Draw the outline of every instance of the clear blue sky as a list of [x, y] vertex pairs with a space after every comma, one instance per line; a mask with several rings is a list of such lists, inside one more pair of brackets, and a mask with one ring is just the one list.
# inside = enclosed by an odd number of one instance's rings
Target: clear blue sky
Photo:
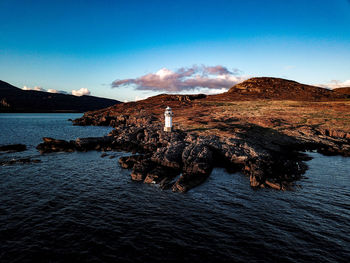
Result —
[[131, 87], [111, 89], [111, 84], [114, 80], [138, 77], [165, 67], [172, 70], [182, 67], [189, 67], [195, 64], [202, 64], [210, 66], [221, 65], [230, 69], [237, 68], [245, 75], [283, 77], [310, 84], [321, 84], [336, 80], [343, 82], [350, 79], [350, 2], [346, 0], [306, 0], [276, 1], [268, 0], [224, 1], [220, 0], [206, 1], [181, 1], [131, 1], [36, 1], [0, 0], [0, 79], [21, 87], [25, 85], [69, 91], [73, 89], [88, 88], [93, 95], [113, 98], [121, 100], [131, 100], [137, 96], [144, 96], [144, 91], [135, 90]]

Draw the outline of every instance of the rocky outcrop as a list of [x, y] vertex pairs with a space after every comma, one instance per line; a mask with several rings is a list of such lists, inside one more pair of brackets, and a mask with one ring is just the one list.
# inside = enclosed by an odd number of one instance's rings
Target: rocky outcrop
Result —
[[43, 139], [44, 142], [40, 144], [36, 147], [41, 153], [60, 152], [86, 151], [93, 150], [111, 150], [112, 138], [108, 136], [98, 137], [79, 138], [74, 141], [68, 141], [56, 139], [45, 137]]
[[222, 166], [235, 171], [240, 171], [250, 177], [251, 187], [269, 187], [282, 190], [287, 189], [308, 169], [304, 162], [309, 158], [298, 151], [305, 150], [312, 144], [306, 144], [302, 141], [258, 126], [241, 127], [240, 132], [233, 138], [221, 137], [212, 135], [204, 136], [177, 130], [169, 133], [163, 131], [159, 125], [143, 127], [129, 126], [117, 127], [106, 137], [80, 138], [74, 141], [67, 141], [44, 138], [44, 142], [36, 147], [42, 152], [104, 150], [124, 150], [140, 153], [137, 155], [133, 155], [120, 158], [119, 162], [122, 168], [131, 170], [130, 179], [147, 183], [158, 184], [162, 188], [170, 188], [177, 192], [184, 192], [204, 182], [210, 174], [214, 167]]
[[64, 140], [55, 139], [48, 137], [44, 137], [43, 140], [44, 142], [40, 144], [36, 147], [41, 153], [58, 152], [72, 152], [76, 150], [75, 143], [72, 141], [69, 142]]
[[27, 146], [23, 144], [12, 144], [8, 145], [1, 145], [0, 148], [0, 152], [19, 152], [24, 151], [28, 148], [25, 147]]

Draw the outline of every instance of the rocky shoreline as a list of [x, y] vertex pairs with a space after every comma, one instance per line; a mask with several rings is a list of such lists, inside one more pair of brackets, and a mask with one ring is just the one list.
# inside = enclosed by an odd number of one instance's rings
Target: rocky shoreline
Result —
[[[305, 161], [310, 158], [300, 151], [309, 150], [317, 150], [321, 152], [330, 154], [337, 153], [348, 155], [349, 151], [340, 152], [341, 149], [306, 139], [302, 140], [282, 134], [272, 130], [253, 125], [244, 126], [240, 127], [240, 131], [230, 138], [212, 135], [202, 136], [195, 133], [178, 130], [171, 132], [164, 132], [161, 125], [153, 122], [151, 117], [148, 125], [120, 123], [115, 128], [108, 136], [101, 137], [79, 138], [74, 141], [68, 141], [44, 138], [44, 142], [38, 145], [37, 149], [42, 153], [63, 151], [67, 152], [95, 150], [107, 151], [114, 150], [133, 152], [138, 154], [119, 158], [120, 167], [133, 170], [130, 175], [132, 180], [158, 184], [163, 189], [170, 188], [175, 192], [185, 192], [205, 181], [214, 167], [225, 167], [229, 171], [239, 171], [248, 176], [252, 187], [268, 187], [280, 190], [292, 189], [294, 183], [304, 174], [307, 168]], [[87, 121], [83, 118], [74, 121], [75, 125], [82, 121], [83, 125]]]

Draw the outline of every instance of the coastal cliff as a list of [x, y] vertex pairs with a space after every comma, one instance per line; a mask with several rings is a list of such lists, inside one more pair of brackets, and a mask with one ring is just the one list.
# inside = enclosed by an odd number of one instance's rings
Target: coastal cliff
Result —
[[[269, 187], [281, 190], [290, 189], [308, 168], [304, 162], [310, 158], [302, 151], [314, 150], [324, 154], [350, 156], [350, 101], [345, 94], [282, 79], [266, 78], [253, 78], [235, 86], [225, 93], [217, 95], [158, 95], [142, 101], [119, 104], [105, 109], [85, 113], [83, 117], [73, 121], [73, 125], [103, 125], [115, 127], [113, 131], [107, 136], [99, 138], [84, 138], [69, 142], [46, 138], [37, 148], [42, 152], [60, 151], [113, 150], [123, 150], [139, 154], [121, 158], [119, 162], [123, 168], [132, 169], [131, 176], [133, 180], [159, 184], [163, 188], [170, 188], [174, 191], [184, 192], [204, 182], [214, 167], [224, 167], [231, 171], [239, 171], [249, 176], [251, 187]], [[163, 113], [166, 106], [173, 108], [175, 128], [173, 132], [163, 132]]]

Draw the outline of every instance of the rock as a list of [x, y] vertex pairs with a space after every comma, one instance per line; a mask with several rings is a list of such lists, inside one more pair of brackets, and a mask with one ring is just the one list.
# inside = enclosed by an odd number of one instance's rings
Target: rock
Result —
[[177, 142], [169, 143], [166, 147], [158, 148], [156, 152], [152, 155], [152, 161], [166, 167], [177, 169], [180, 169], [182, 165], [182, 154], [185, 147], [186, 146], [184, 142], [180, 141], [175, 141]]
[[184, 166], [183, 171], [187, 174], [199, 174], [208, 175], [211, 171], [213, 167], [212, 165], [213, 161], [213, 154], [209, 147], [207, 146], [203, 143], [193, 143], [185, 148], [182, 154], [182, 159]]
[[276, 190], [282, 190], [282, 185], [278, 183], [274, 182], [269, 182], [271, 181], [267, 180], [266, 179], [265, 184], [272, 188]]
[[44, 143], [39, 144], [36, 148], [42, 153], [59, 152], [72, 152], [76, 150], [75, 144], [73, 141], [67, 142], [69, 141], [55, 139], [47, 137], [44, 137], [43, 139]]
[[121, 157], [119, 160], [119, 164], [120, 164], [122, 168], [127, 169], [132, 169], [136, 163], [141, 161], [142, 160], [146, 158], [145, 155], [131, 155], [133, 156], [129, 156]]
[[208, 175], [204, 174], [191, 174], [183, 173], [173, 186], [172, 189], [173, 192], [186, 192], [194, 187], [195, 187], [201, 184], [207, 179]]
[[0, 161], [0, 165], [4, 166], [8, 165], [21, 164], [38, 163], [42, 161], [38, 159], [25, 158], [21, 158], [19, 159], [13, 159], [5, 161]]
[[0, 151], [5, 152], [19, 152], [24, 151], [28, 148], [26, 148], [26, 145], [22, 144], [11, 144], [9, 145], [1, 145], [0, 147]]
[[154, 162], [151, 161], [151, 159], [144, 159], [134, 164], [134, 166], [131, 175], [132, 180], [137, 181], [143, 181], [145, 178], [148, 172], [150, 172], [156, 166]]
[[179, 170], [177, 170], [162, 166], [156, 166], [155, 168], [148, 172], [146, 177], [144, 181], [144, 183], [149, 183], [147, 184], [153, 183], [157, 184], [161, 183], [161, 188], [164, 188], [169, 185], [173, 178], [177, 176], [179, 174]]
[[110, 136], [106, 136], [102, 137], [95, 137], [79, 138], [75, 141], [75, 145], [76, 149], [80, 151], [95, 150], [100, 150], [106, 148], [110, 146], [113, 140], [114, 139]]

